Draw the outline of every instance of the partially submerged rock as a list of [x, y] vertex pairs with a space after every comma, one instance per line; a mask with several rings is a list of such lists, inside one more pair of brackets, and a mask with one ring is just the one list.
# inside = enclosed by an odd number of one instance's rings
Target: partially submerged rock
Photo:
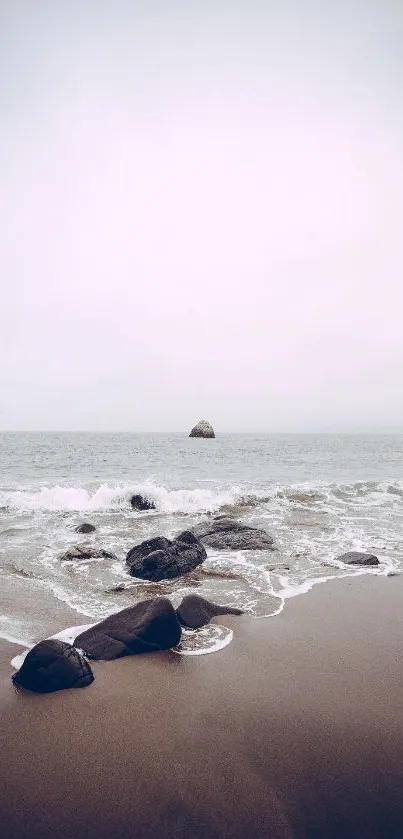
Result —
[[175, 610], [169, 599], [165, 597], [146, 600], [114, 614], [77, 636], [74, 642], [76, 646], [83, 650], [91, 659], [110, 660], [130, 655], [169, 649], [179, 643], [181, 636], [181, 627]]
[[179, 643], [182, 633], [182, 627], [197, 629], [208, 624], [213, 616], [228, 614], [240, 615], [242, 611], [234, 607], [222, 606], [213, 603], [204, 598], [193, 595], [189, 595], [184, 598], [176, 611], [168, 597], [159, 597], [145, 600], [132, 607], [122, 610], [84, 631], [75, 638], [74, 644], [82, 650], [92, 659], [109, 660], [129, 655], [170, 649]]
[[96, 530], [95, 526], [89, 523], [85, 522], [76, 527], [75, 530], [78, 533], [84, 534], [88, 534], [93, 532]]
[[265, 531], [239, 522], [228, 516], [217, 516], [196, 526], [193, 531], [203, 544], [214, 549], [231, 550], [273, 550], [273, 538]]
[[215, 434], [214, 430], [212, 426], [208, 421], [204, 420], [200, 420], [192, 429], [188, 437], [205, 438], [215, 438]]
[[96, 559], [111, 559], [116, 560], [117, 558], [115, 554], [105, 550], [93, 548], [89, 546], [82, 547], [78, 546], [71, 547], [61, 557], [61, 561], [83, 560]]
[[131, 504], [132, 508], [138, 511], [142, 511], [155, 510], [156, 508], [154, 502], [150, 500], [139, 494], [136, 494], [131, 497]]
[[40, 693], [48, 693], [70, 688], [86, 687], [94, 681], [94, 677], [90, 665], [80, 650], [61, 640], [49, 639], [40, 642], [28, 652], [20, 669], [12, 677], [13, 684], [28, 690]]
[[212, 617], [220, 615], [239, 615], [243, 614], [242, 610], [238, 608], [218, 605], [198, 595], [189, 595], [184, 597], [180, 605], [176, 610], [179, 621], [182, 626], [193, 629], [197, 629], [209, 623]]
[[337, 559], [338, 560], [351, 565], [372, 566], [376, 566], [380, 564], [379, 559], [374, 555], [366, 552], [350, 551], [338, 556]]
[[163, 579], [171, 579], [182, 575], [191, 571], [203, 562], [207, 555], [205, 549], [197, 537], [189, 531], [183, 531], [172, 541], [162, 537], [158, 537], [145, 541], [131, 549], [127, 554], [126, 563], [129, 567], [129, 572], [132, 576], [157, 582]]

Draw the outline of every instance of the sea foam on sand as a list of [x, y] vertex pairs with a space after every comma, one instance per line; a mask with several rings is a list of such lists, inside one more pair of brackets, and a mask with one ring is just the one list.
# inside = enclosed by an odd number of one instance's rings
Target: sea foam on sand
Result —
[[[233, 640], [233, 631], [227, 627], [215, 624], [211, 624], [200, 629], [192, 630], [182, 630], [182, 635], [180, 643], [173, 648], [173, 652], [182, 655], [203, 655], [217, 652], [227, 646]], [[52, 639], [57, 639], [72, 644], [77, 636], [96, 625], [92, 623], [78, 626], [71, 627], [51, 636]], [[27, 648], [11, 660], [12, 667], [16, 670], [20, 669], [30, 648]]]

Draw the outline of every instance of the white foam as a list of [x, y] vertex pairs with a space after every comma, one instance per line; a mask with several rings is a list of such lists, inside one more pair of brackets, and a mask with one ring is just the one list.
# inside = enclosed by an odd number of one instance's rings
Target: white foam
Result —
[[368, 575], [386, 576], [390, 570], [389, 566], [380, 570], [378, 566], [375, 568], [371, 568], [367, 566], [355, 571], [345, 571], [345, 573], [305, 579], [302, 583], [291, 583], [288, 577], [278, 576], [283, 587], [281, 591], [282, 597], [286, 600], [307, 593], [316, 585], [346, 578]]
[[[183, 655], [202, 655], [217, 652], [226, 646], [232, 641], [233, 635], [233, 631], [225, 626], [212, 624], [197, 630], [182, 630], [182, 635], [180, 644], [173, 648], [173, 652]], [[60, 640], [70, 644], [73, 644], [76, 637], [94, 626], [94, 623], [70, 627], [51, 636], [49, 638]], [[29, 651], [32, 647], [29, 647], [11, 660], [11, 666], [16, 670], [20, 669]]]
[[211, 624], [197, 630], [182, 630], [182, 635], [180, 643], [171, 649], [172, 651], [181, 655], [189, 655], [194, 656], [199, 655], [203, 655], [217, 652], [227, 646], [233, 640], [233, 631], [227, 627], [221, 625]]
[[91, 491], [82, 487], [65, 487], [59, 486], [43, 487], [35, 491], [21, 489], [2, 493], [0, 502], [13, 509], [19, 510], [45, 512], [91, 512], [118, 509], [126, 509], [131, 512], [130, 497], [134, 494], [140, 494], [155, 505], [157, 511], [168, 514], [177, 513], [199, 513], [216, 511], [223, 505], [238, 503], [241, 497], [240, 489], [236, 487], [218, 491], [203, 488], [174, 490], [149, 482], [139, 484], [103, 484]]
[[1, 630], [0, 633], [0, 638], [10, 643], [25, 647], [27, 645], [27, 641], [26, 640], [22, 640], [21, 638], [14, 635], [3, 630]]

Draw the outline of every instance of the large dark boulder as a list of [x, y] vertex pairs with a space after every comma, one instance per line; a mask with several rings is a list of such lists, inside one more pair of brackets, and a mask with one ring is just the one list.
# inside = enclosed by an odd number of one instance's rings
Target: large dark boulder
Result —
[[89, 523], [85, 522], [76, 527], [75, 530], [78, 533], [84, 534], [88, 534], [93, 532], [96, 530], [95, 526]]
[[243, 524], [228, 516], [217, 516], [196, 526], [193, 531], [201, 542], [205, 545], [214, 549], [229, 550], [273, 550], [273, 539], [266, 531]]
[[130, 655], [169, 649], [179, 643], [181, 636], [181, 627], [173, 605], [167, 597], [160, 597], [143, 601], [134, 606], [123, 610], [116, 613], [77, 636], [74, 642], [76, 646], [83, 650], [91, 659], [109, 660]]
[[233, 615], [239, 615], [243, 614], [242, 610], [234, 607], [222, 606], [215, 604], [208, 600], [198, 595], [189, 595], [184, 597], [180, 605], [175, 611], [182, 626], [193, 629], [197, 629], [209, 623], [212, 617], [222, 615], [232, 614]]
[[197, 537], [189, 531], [185, 531], [172, 541], [162, 537], [157, 537], [153, 539], [147, 540], [131, 549], [127, 554], [126, 563], [129, 567], [129, 572], [131, 576], [156, 582], [165, 579], [173, 579], [191, 571], [203, 562], [207, 555], [205, 549]]
[[79, 546], [74, 546], [67, 550], [61, 557], [61, 561], [83, 560], [96, 559], [111, 559], [116, 560], [117, 558], [115, 554], [103, 549], [97, 549], [90, 546], [81, 547]]
[[371, 566], [376, 566], [380, 564], [379, 559], [375, 555], [368, 553], [364, 552], [350, 551], [337, 557], [337, 561], [338, 560], [350, 565]]
[[65, 642], [54, 639], [49, 639], [40, 642], [29, 651], [21, 667], [12, 678], [15, 685], [20, 686], [28, 690], [40, 693], [56, 692], [63, 689], [85, 687], [95, 681], [90, 665], [80, 650]]
[[213, 428], [209, 422], [205, 420], [200, 420], [192, 429], [188, 437], [197, 438], [215, 438], [215, 433]]
[[132, 508], [138, 511], [142, 511], [155, 510], [156, 508], [154, 502], [151, 501], [139, 494], [136, 494], [131, 497], [131, 504]]

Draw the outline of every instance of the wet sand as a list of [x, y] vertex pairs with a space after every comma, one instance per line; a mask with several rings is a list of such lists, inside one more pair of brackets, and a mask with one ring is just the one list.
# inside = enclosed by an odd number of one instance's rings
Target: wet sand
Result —
[[4, 839], [133, 839], [193, 839], [302, 838], [403, 839], [403, 578], [365, 577], [319, 585], [309, 593], [288, 602], [281, 616], [265, 620], [237, 617], [214, 619], [235, 629], [233, 644], [214, 655], [185, 658], [168, 652], [92, 664], [96, 680], [89, 688], [41, 696], [16, 691], [10, 682], [10, 661], [17, 648], [2, 641], [0, 652], [1, 761], [0, 782], [0, 833]]

